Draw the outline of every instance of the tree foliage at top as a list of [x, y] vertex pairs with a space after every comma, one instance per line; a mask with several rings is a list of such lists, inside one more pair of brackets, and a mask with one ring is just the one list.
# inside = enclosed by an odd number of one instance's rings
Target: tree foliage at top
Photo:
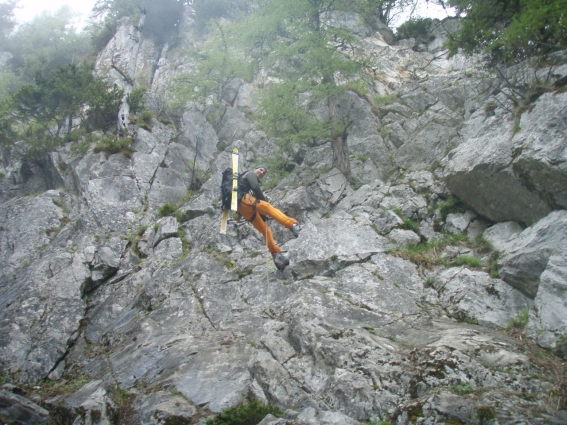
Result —
[[46, 76], [38, 72], [34, 82], [20, 87], [15, 94], [4, 100], [0, 106], [10, 105], [10, 112], [0, 108], [2, 145], [12, 145], [17, 141], [23, 141], [22, 147], [27, 155], [36, 158], [58, 146], [71, 136], [73, 130], [80, 128], [86, 131], [106, 130], [115, 124], [118, 110], [122, 96], [122, 91], [94, 75], [92, 63], [78, 65], [70, 64], [58, 67]]
[[337, 115], [325, 120], [318, 119], [310, 110], [317, 104], [333, 104], [341, 93], [349, 88], [346, 82], [360, 79], [363, 74], [363, 64], [356, 60], [353, 31], [329, 23], [336, 14], [351, 12], [353, 1], [339, 0], [259, 0], [250, 5], [250, 11], [229, 22], [220, 19], [222, 8], [214, 8], [219, 13], [209, 13], [210, 18], [209, 27], [213, 36], [208, 44], [193, 54], [195, 69], [180, 78], [174, 90], [179, 107], [188, 100], [204, 102], [213, 93], [220, 99], [224, 89], [233, 79], [239, 77], [247, 80], [262, 73], [269, 76], [270, 83], [265, 85], [258, 115], [263, 127], [270, 135], [280, 137], [284, 145], [300, 140], [312, 141], [322, 138], [330, 138], [337, 133], [343, 133], [346, 126]]
[[13, 11], [17, 4], [17, 0], [10, 0], [0, 3], [0, 48], [5, 48], [5, 41], [7, 36], [11, 33], [14, 28], [16, 24]]
[[21, 122], [40, 124], [49, 129], [53, 136], [59, 137], [73, 129], [73, 121], [80, 120], [83, 126], [90, 131], [98, 129], [105, 130], [112, 126], [115, 121], [122, 95], [122, 91], [94, 75], [92, 64], [84, 63], [78, 66], [73, 64], [58, 67], [46, 77], [38, 73], [33, 84], [24, 85], [13, 96], [18, 115]]
[[427, 41], [428, 34], [431, 27], [432, 22], [432, 18], [411, 18], [405, 22], [397, 28], [396, 33], [396, 39], [399, 40], [411, 38], [415, 38], [417, 42], [422, 42]]
[[419, 0], [362, 0], [358, 2], [358, 9], [366, 24], [367, 24], [374, 28], [374, 20], [378, 19], [384, 24], [389, 26], [393, 20], [408, 9], [413, 9]]
[[446, 4], [457, 8], [458, 13], [464, 16], [461, 29], [447, 42], [447, 46], [454, 55], [460, 47], [467, 54], [478, 52], [487, 53], [493, 62], [515, 62], [533, 56], [545, 55], [550, 52], [567, 48], [567, 0], [449, 0]]
[[242, 78], [246, 81], [251, 81], [253, 74], [253, 68], [251, 64], [243, 60], [241, 55], [236, 52], [233, 45], [226, 37], [221, 26], [217, 25], [214, 29], [215, 34], [203, 48], [192, 49], [188, 52], [193, 64], [192, 71], [177, 76], [172, 83], [169, 101], [172, 110], [178, 112], [184, 110], [187, 106], [187, 102], [207, 103], [210, 98], [222, 99], [226, 89], [231, 81], [235, 78]]
[[224, 17], [227, 17], [229, 13], [229, 6], [232, 4], [227, 0], [197, 0], [194, 2], [195, 16], [195, 22], [198, 28], [204, 30], [211, 20], [217, 20]]
[[73, 25], [75, 15], [67, 5], [54, 12], [43, 12], [30, 21], [22, 24], [6, 38], [3, 47], [14, 56], [9, 63], [13, 71], [19, 75], [24, 83], [31, 82], [38, 72], [46, 75], [57, 67], [71, 63], [79, 63], [93, 55], [88, 42], [88, 34], [77, 31]]
[[257, 425], [266, 415], [271, 414], [278, 417], [283, 415], [284, 413], [282, 409], [276, 406], [270, 405], [265, 405], [256, 400], [242, 403], [236, 406], [230, 407], [219, 413], [212, 418], [206, 421], [206, 425]]
[[118, 27], [121, 18], [127, 17], [133, 25], [137, 25], [141, 15], [146, 15], [141, 29], [143, 34], [153, 39], [157, 44], [162, 45], [166, 43], [175, 43], [177, 39], [179, 26], [183, 13], [183, 7], [187, 2], [184, 0], [97, 0], [93, 9], [93, 22], [90, 27], [96, 49], [102, 48], [114, 34]]
[[[284, 144], [305, 141], [313, 143], [321, 139], [332, 139], [343, 134], [348, 126], [343, 117], [336, 113], [336, 103], [341, 94], [353, 86], [348, 82], [359, 81], [359, 86], [364, 73], [364, 63], [357, 55], [354, 35], [351, 30], [337, 25], [331, 25], [331, 20], [343, 13], [352, 12], [353, 2], [337, 0], [291, 0], [285, 1], [263, 0], [259, 8], [246, 19], [234, 24], [234, 37], [244, 48], [245, 55], [255, 64], [256, 68], [265, 70], [280, 82], [269, 84], [262, 98], [260, 120], [263, 127], [269, 134], [280, 137]], [[324, 119], [315, 116], [312, 111], [317, 104], [325, 105], [331, 116]]]

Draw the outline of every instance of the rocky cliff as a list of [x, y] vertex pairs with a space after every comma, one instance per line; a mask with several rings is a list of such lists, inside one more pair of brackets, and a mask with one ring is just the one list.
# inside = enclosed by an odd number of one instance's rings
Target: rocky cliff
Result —
[[[249, 224], [232, 222], [226, 235], [220, 235], [219, 184], [233, 147], [238, 147], [244, 170], [273, 154], [276, 146], [249, 117], [257, 103], [258, 85], [235, 80], [220, 106], [188, 107], [177, 125], [155, 119], [145, 130], [129, 119], [127, 105], [121, 110], [135, 142], [132, 156], [91, 151], [82, 154], [68, 146], [50, 154], [43, 163], [30, 163], [7, 150], [2, 157], [0, 194], [0, 368], [4, 385], [0, 392], [0, 417], [8, 423], [149, 424], [204, 423], [211, 415], [250, 398], [282, 407], [282, 417], [267, 416], [261, 424], [356, 424], [361, 423], [540, 424], [567, 423], [564, 362], [567, 351], [567, 93], [558, 86], [537, 97], [520, 113], [516, 113], [507, 79], [485, 72], [479, 60], [440, 53], [441, 26], [426, 46], [407, 41], [392, 45], [385, 29], [359, 31], [359, 44], [374, 64], [373, 89], [386, 100], [377, 106], [352, 91], [340, 100], [340, 110], [354, 123], [348, 130], [348, 173], [338, 166], [331, 142], [296, 149], [290, 174], [269, 191], [274, 205], [301, 221], [300, 238], [270, 221], [277, 239], [291, 259], [291, 267], [277, 273], [261, 238]], [[130, 92], [133, 86], [150, 87], [147, 103], [158, 115], [173, 77], [191, 65], [185, 62], [182, 48], [157, 47], [126, 22], [98, 57], [97, 72]], [[521, 68], [548, 78], [550, 85], [567, 75], [566, 57], [560, 55], [550, 69]], [[196, 43], [189, 7], [184, 25], [185, 43]], [[159, 214], [165, 203], [176, 204], [175, 217]]]

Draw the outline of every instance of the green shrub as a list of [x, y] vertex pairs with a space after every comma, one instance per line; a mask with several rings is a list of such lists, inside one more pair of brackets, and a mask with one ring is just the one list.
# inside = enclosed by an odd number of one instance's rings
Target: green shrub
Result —
[[461, 383], [450, 387], [455, 393], [463, 395], [464, 394], [469, 394], [474, 391], [474, 390], [470, 383], [466, 382], [468, 383]]
[[415, 38], [417, 42], [427, 41], [428, 35], [432, 22], [432, 18], [411, 18], [398, 27], [396, 31], [396, 40], [399, 40], [411, 38]]
[[480, 252], [488, 253], [494, 251], [494, 247], [490, 241], [482, 236], [483, 235], [480, 235], [475, 238], [473, 243], [473, 247]]
[[567, 42], [567, 31], [565, 31], [565, 14], [566, 6], [564, 0], [539, 0], [504, 2], [497, 0], [449, 0], [446, 4], [457, 8], [463, 13], [460, 22], [460, 28], [449, 37], [445, 45], [451, 55], [461, 52], [466, 54], [479, 53], [487, 54], [493, 64], [510, 61], [515, 62], [534, 56], [546, 55], [550, 52], [563, 49]]
[[466, 211], [466, 207], [462, 201], [455, 196], [451, 194], [446, 201], [438, 204], [436, 208], [439, 208], [442, 220], [445, 221], [447, 217], [451, 213], [462, 213]]
[[206, 420], [206, 425], [257, 425], [266, 415], [271, 414], [277, 417], [281, 416], [284, 414], [283, 410], [275, 406], [265, 405], [256, 400], [242, 403], [234, 407], [230, 407], [218, 414], [214, 418]]
[[374, 416], [369, 419], [370, 420], [360, 422], [365, 425], [392, 425], [390, 421], [386, 420], [382, 420], [375, 416]]
[[501, 257], [501, 253], [499, 251], [495, 251], [491, 253], [489, 261], [488, 271], [491, 277], [494, 278], [499, 278], [499, 274], [498, 263]]
[[393, 102], [398, 98], [398, 94], [393, 94], [389, 95], [381, 96], [376, 96], [373, 100], [373, 104], [375, 107], [379, 107]]
[[489, 406], [482, 406], [477, 408], [477, 412], [476, 413], [478, 418], [480, 422], [480, 424], [483, 424], [491, 422], [492, 420], [496, 418], [496, 416], [494, 408]]
[[159, 210], [159, 215], [160, 217], [171, 216], [176, 212], [177, 208], [176, 206], [170, 203], [165, 203]]
[[464, 255], [466, 256], [460, 256], [455, 258], [450, 262], [450, 266], [458, 267], [459, 266], [466, 266], [475, 268], [481, 266], [481, 261], [478, 257], [472, 256], [468, 256]]
[[529, 320], [529, 308], [520, 311], [515, 316], [508, 320], [506, 328], [509, 331], [520, 331], [520, 332], [524, 329], [527, 324]]
[[141, 112], [144, 108], [144, 97], [146, 90], [140, 87], [137, 87], [132, 90], [132, 92], [128, 94], [126, 100], [130, 108], [130, 112], [134, 114]]
[[139, 117], [140, 119], [139, 126], [147, 130], [147, 131], [151, 131], [153, 127], [152, 125], [152, 121], [154, 117], [152, 113], [152, 112], [146, 110], [141, 113]]
[[211, 19], [217, 19], [226, 16], [228, 12], [228, 6], [229, 4], [227, 0], [197, 0], [194, 5], [195, 11], [195, 20], [198, 28], [204, 28], [208, 24]]
[[567, 335], [564, 335], [558, 339], [555, 346], [554, 351], [555, 354], [560, 357], [567, 360]]
[[272, 157], [263, 159], [259, 162], [266, 164], [268, 168], [268, 172], [262, 184], [264, 190], [269, 190], [277, 186], [278, 183], [289, 175], [289, 171], [287, 171], [288, 162], [285, 156], [281, 150], [278, 150], [278, 154]]
[[105, 152], [110, 154], [121, 153], [128, 158], [131, 158], [132, 154], [135, 150], [132, 145], [133, 143], [133, 139], [129, 137], [125, 138], [119, 138], [116, 136], [109, 136], [103, 138], [99, 143], [94, 146], [93, 151], [96, 153], [101, 152]]
[[179, 238], [181, 239], [182, 245], [182, 257], [180, 258], [184, 258], [190, 253], [191, 249], [191, 244], [187, 237], [187, 233], [186, 228], [183, 227], [179, 227], [178, 234]]
[[439, 254], [447, 245], [457, 245], [462, 243], [468, 241], [468, 237], [464, 234], [452, 234], [439, 239], [436, 239], [414, 245], [410, 245], [404, 248], [389, 251], [390, 254], [407, 259], [418, 265], [428, 268], [444, 263]]
[[409, 230], [415, 230], [419, 229], [419, 223], [412, 219], [405, 217], [402, 218], [404, 224], [403, 228]]
[[410, 218], [404, 217], [402, 210], [398, 208], [395, 208], [391, 210], [393, 211], [402, 219], [403, 223], [404, 223], [402, 227], [407, 230], [415, 230], [419, 228], [419, 223], [414, 220]]

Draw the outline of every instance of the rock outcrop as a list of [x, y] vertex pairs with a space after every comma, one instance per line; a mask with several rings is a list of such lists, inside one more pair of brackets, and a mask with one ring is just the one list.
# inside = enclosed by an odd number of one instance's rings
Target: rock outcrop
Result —
[[[126, 122], [136, 150], [131, 156], [90, 152], [80, 155], [63, 146], [41, 165], [30, 166], [18, 156], [5, 154], [0, 194], [0, 377], [19, 386], [0, 389], [0, 419], [40, 424], [59, 415], [76, 424], [107, 423], [204, 423], [209, 416], [251, 398], [283, 408], [285, 417], [267, 416], [260, 424], [355, 424], [383, 420], [392, 423], [560, 423], [565, 416], [565, 365], [554, 353], [565, 356], [567, 331], [566, 94], [548, 92], [537, 98], [514, 126], [503, 99], [496, 77], [483, 74], [474, 59], [435, 57], [443, 31], [439, 30], [428, 51], [390, 45], [386, 28], [364, 28], [351, 14], [327, 19], [353, 27], [378, 71], [373, 84], [385, 103], [373, 108], [366, 99], [350, 91], [340, 101], [353, 124], [347, 134], [350, 174], [336, 165], [331, 142], [297, 148], [289, 174], [269, 192], [275, 206], [298, 218], [303, 227], [299, 238], [270, 220], [276, 238], [291, 260], [291, 267], [277, 272], [259, 234], [246, 222], [230, 221], [227, 235], [219, 235], [218, 187], [232, 147], [239, 147], [244, 170], [273, 154], [276, 141], [266, 137], [246, 112], [255, 109], [257, 86], [234, 80], [218, 108], [187, 106], [177, 128], [154, 119], [151, 130]], [[130, 90], [136, 84], [150, 86], [149, 98], [162, 96], [175, 73], [179, 52], [159, 49], [125, 23], [97, 60], [97, 71]], [[169, 216], [163, 204], [174, 204], [176, 211]]]

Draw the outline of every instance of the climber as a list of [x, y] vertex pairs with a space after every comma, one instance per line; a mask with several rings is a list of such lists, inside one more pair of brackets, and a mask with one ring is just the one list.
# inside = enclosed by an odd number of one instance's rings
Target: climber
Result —
[[282, 225], [290, 230], [296, 238], [299, 236], [300, 228], [296, 219], [289, 217], [279, 210], [270, 204], [261, 189], [259, 179], [263, 178], [267, 173], [267, 169], [266, 165], [262, 164], [247, 172], [239, 178], [238, 193], [238, 212], [243, 218], [252, 223], [255, 229], [262, 234], [270, 252], [274, 260], [274, 263], [279, 270], [283, 270], [289, 263], [289, 259], [281, 253], [281, 249], [276, 243], [273, 237], [272, 233], [263, 216], [268, 216], [273, 218]]

